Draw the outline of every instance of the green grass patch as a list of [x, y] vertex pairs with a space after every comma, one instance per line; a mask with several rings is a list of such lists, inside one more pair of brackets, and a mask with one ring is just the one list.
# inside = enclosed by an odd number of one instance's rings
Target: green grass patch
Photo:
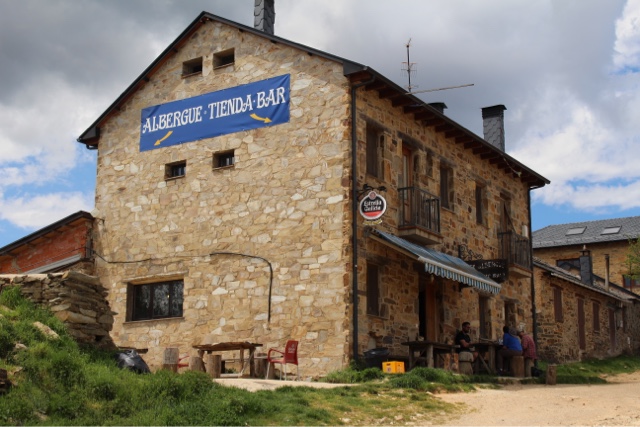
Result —
[[[324, 381], [351, 385], [327, 389], [304, 387], [283, 387], [273, 391], [250, 392], [240, 389], [222, 386], [214, 382], [204, 373], [190, 371], [180, 374], [164, 371], [141, 375], [117, 368], [114, 353], [80, 346], [68, 335], [63, 326], [50, 312], [36, 307], [21, 297], [15, 288], [6, 288], [0, 295], [0, 366], [8, 370], [14, 387], [0, 399], [0, 425], [370, 425], [437, 424], [458, 407], [441, 402], [433, 393], [455, 391], [471, 391], [478, 387], [493, 387], [498, 378], [489, 376], [465, 376], [438, 369], [418, 368], [403, 374], [386, 374], [376, 368], [368, 368], [355, 364], [346, 369], [331, 373]], [[585, 383], [601, 382], [609, 375], [640, 370], [640, 358], [620, 357], [611, 359], [558, 366], [558, 382]], [[37, 320], [58, 332], [60, 339], [48, 338], [32, 325]], [[26, 345], [26, 349], [15, 349], [18, 343]]]

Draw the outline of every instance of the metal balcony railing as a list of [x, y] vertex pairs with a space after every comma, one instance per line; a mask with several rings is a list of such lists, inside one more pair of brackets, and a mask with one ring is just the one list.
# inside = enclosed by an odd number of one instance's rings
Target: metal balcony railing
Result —
[[406, 187], [398, 189], [400, 202], [399, 217], [399, 227], [421, 227], [433, 232], [440, 233], [440, 199], [424, 190], [416, 187]]
[[512, 231], [507, 231], [505, 232], [498, 232], [498, 236], [500, 243], [500, 258], [506, 259], [509, 265], [513, 264], [531, 270], [530, 243], [529, 239], [523, 236], [519, 235]]

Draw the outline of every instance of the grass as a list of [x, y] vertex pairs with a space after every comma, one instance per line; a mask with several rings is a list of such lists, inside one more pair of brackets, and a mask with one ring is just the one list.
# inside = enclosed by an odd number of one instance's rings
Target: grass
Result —
[[[385, 374], [379, 369], [354, 366], [329, 374], [324, 381], [353, 385], [327, 389], [304, 387], [283, 387], [273, 391], [250, 392], [217, 384], [204, 373], [190, 371], [180, 374], [164, 371], [148, 374], [138, 374], [117, 368], [113, 353], [81, 347], [68, 335], [62, 323], [48, 312], [23, 299], [16, 288], [9, 288], [0, 293], [0, 367], [7, 369], [14, 384], [10, 392], [0, 398], [0, 425], [353, 425], [436, 424], [458, 408], [438, 400], [434, 393], [454, 391], [471, 391], [479, 387], [494, 387], [495, 377], [458, 375], [439, 369], [417, 368], [406, 374]], [[558, 366], [558, 382], [593, 383], [604, 375], [640, 370], [640, 360], [628, 356], [613, 359]], [[59, 339], [48, 338], [32, 325], [36, 321], [46, 324], [60, 335]], [[25, 349], [15, 349], [17, 342], [25, 345]]]

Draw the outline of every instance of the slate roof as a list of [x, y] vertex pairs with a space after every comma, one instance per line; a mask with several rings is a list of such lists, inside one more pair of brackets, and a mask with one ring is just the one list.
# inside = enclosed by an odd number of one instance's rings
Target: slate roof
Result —
[[601, 294], [620, 301], [631, 301], [640, 299], [638, 295], [632, 293], [619, 286], [610, 283], [610, 289], [609, 291], [598, 285], [583, 283], [580, 278], [559, 267], [549, 264], [538, 258], [534, 257], [533, 262], [534, 266], [545, 270], [553, 276], [562, 279], [575, 285]]
[[[533, 248], [545, 248], [563, 246], [619, 241], [626, 241], [630, 239], [634, 239], [640, 236], [640, 216], [619, 218], [602, 220], [571, 223], [547, 226], [532, 233], [532, 240]], [[603, 234], [604, 229], [608, 229], [614, 231], [616, 227], [620, 227], [619, 231], [615, 233]], [[577, 232], [584, 227], [584, 231], [578, 234], [566, 234], [571, 230]]]

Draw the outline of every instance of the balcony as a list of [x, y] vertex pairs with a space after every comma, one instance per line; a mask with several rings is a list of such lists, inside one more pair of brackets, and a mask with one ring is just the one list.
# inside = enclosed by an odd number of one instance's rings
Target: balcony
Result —
[[432, 245], [441, 244], [443, 240], [440, 230], [440, 202], [439, 198], [417, 187], [405, 187], [398, 190], [399, 196], [399, 206], [398, 235], [409, 240], [422, 245]]
[[498, 236], [500, 244], [500, 258], [506, 259], [509, 270], [509, 276], [517, 278], [530, 278], [532, 274], [530, 243], [529, 239], [523, 236], [519, 235], [512, 231], [499, 232]]

